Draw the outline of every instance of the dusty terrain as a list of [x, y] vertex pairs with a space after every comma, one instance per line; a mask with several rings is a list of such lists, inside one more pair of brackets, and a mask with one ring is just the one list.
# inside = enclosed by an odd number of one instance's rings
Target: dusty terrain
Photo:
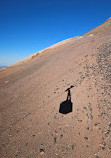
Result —
[[[111, 84], [110, 73], [111, 69], [110, 65], [111, 55], [111, 33], [98, 34], [91, 36], [78, 37], [70, 39], [69, 41], [46, 50], [43, 53], [35, 55], [28, 60], [0, 70], [0, 129], [1, 134], [0, 138], [1, 150], [1, 158], [111, 158], [111, 109], [110, 100]], [[70, 90], [71, 94], [71, 100], [73, 104], [73, 108], [72, 112], [65, 114], [59, 113], [59, 108], [61, 103], [67, 99], [67, 92], [64, 91], [69, 87], [72, 86]]]
[[111, 32], [111, 16], [108, 20], [99, 26], [84, 34], [83, 36], [87, 36], [93, 34], [101, 34]]

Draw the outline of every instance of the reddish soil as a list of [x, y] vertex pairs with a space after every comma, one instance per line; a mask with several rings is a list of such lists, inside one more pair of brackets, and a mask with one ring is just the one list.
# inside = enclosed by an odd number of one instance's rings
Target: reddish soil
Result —
[[[0, 129], [1, 135], [0, 139], [1, 149], [1, 158], [111, 158], [111, 117], [110, 94], [111, 91], [110, 86], [110, 74], [111, 44], [111, 33], [105, 33], [107, 34], [96, 35], [73, 39], [69, 42], [57, 47], [49, 49], [31, 59], [31, 60], [0, 70]], [[64, 91], [71, 86], [75, 86], [70, 89], [71, 101], [73, 104], [72, 112], [65, 114], [59, 113], [60, 104], [66, 100], [67, 96], [67, 91]]]

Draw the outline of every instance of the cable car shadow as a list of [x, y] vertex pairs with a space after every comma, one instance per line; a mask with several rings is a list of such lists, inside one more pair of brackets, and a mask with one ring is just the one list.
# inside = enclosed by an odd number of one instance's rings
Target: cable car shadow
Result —
[[66, 114], [70, 113], [71, 111], [72, 113], [73, 103], [71, 101], [71, 96], [70, 89], [74, 87], [75, 86], [71, 86], [71, 87], [64, 91], [68, 91], [67, 97], [66, 101], [64, 101], [60, 104], [59, 113]]

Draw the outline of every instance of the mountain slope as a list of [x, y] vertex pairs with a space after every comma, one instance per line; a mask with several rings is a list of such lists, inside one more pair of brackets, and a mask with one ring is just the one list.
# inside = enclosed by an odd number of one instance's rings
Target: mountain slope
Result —
[[[22, 158], [72, 158], [107, 158], [111, 157], [111, 144], [110, 140], [111, 136], [111, 118], [110, 95], [110, 70], [111, 48], [111, 33], [107, 33], [103, 34], [97, 34], [92, 36], [72, 38], [63, 44], [63, 43], [49, 49], [45, 49], [42, 53], [32, 55], [28, 60], [23, 61], [18, 64], [0, 70], [0, 108], [1, 116], [0, 114], [1, 148], [1, 157], [8, 158], [8, 157], [15, 158], [15, 157]], [[67, 93], [66, 89], [70, 88], [71, 87], [69, 96], [71, 97], [71, 101], [73, 105], [72, 112], [65, 114], [59, 113], [60, 104], [65, 101], [67, 102]]]
[[87, 36], [93, 34], [101, 34], [111, 32], [111, 16], [106, 22], [95, 28], [83, 35], [83, 36]]

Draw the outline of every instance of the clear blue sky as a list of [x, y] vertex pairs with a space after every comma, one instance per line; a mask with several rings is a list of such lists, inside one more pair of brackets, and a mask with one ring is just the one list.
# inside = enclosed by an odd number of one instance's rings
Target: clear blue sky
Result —
[[111, 0], [91, 0], [93, 1], [87, 0], [0, 0], [0, 65], [9, 65], [18, 61], [38, 51], [54, 44], [65, 39], [76, 36], [79, 36], [85, 33], [104, 22], [111, 16]]

